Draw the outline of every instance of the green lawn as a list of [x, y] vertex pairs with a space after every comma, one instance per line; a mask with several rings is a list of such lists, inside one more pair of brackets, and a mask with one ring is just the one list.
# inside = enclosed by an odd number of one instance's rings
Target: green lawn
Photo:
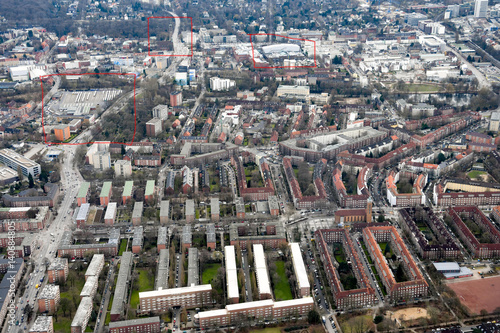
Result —
[[122, 239], [121, 241], [118, 255], [121, 256], [122, 256], [123, 252], [125, 252], [127, 249], [127, 239]]
[[468, 173], [468, 177], [471, 179], [475, 179], [480, 177], [480, 175], [485, 174], [487, 173], [483, 171], [473, 170]]
[[[373, 323], [373, 319], [371, 315], [361, 315], [363, 316], [359, 316], [353, 317], [346, 321], [341, 321], [340, 324], [341, 328], [343, 332], [351, 332], [355, 331], [355, 327], [366, 327], [365, 331], [366, 331], [373, 328], [374, 324]], [[362, 319], [364, 324], [360, 324], [359, 320]]]
[[277, 273], [279, 277], [279, 281], [274, 281], [274, 293], [276, 300], [288, 300], [292, 299], [292, 295], [290, 285], [287, 278], [285, 270], [285, 263], [282, 261], [277, 261], [275, 262], [277, 269]]
[[281, 332], [280, 328], [276, 327], [270, 327], [268, 328], [261, 329], [255, 330], [251, 330], [250, 333], [281, 333]]
[[135, 309], [139, 303], [139, 292], [148, 291], [150, 291], [154, 289], [154, 278], [151, 278], [148, 274], [146, 269], [142, 268], [137, 268], [136, 270], [138, 273], [138, 282], [139, 290], [135, 288], [132, 292], [130, 302], [131, 307]]
[[[72, 318], [63, 317], [62, 314], [57, 316], [57, 320], [53, 320], [53, 324], [54, 330], [55, 333], [64, 332], [64, 333], [69, 332], [71, 331], [70, 327], [71, 329]], [[74, 312], [73, 311], [72, 316], [74, 316]]]
[[221, 264], [216, 263], [212, 263], [207, 265], [202, 273], [202, 284], [208, 284], [212, 282], [212, 281], [215, 277], [219, 268], [221, 267]]

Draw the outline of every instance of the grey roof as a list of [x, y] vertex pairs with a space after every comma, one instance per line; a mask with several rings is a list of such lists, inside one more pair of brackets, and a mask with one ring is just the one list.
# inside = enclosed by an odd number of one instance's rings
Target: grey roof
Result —
[[76, 312], [71, 325], [73, 327], [81, 327], [83, 332], [84, 331], [88, 322], [88, 318], [90, 317], [89, 313], [92, 311], [93, 303], [92, 299], [89, 297], [83, 297], [80, 302], [79, 306]]
[[220, 212], [220, 205], [219, 198], [212, 198], [210, 199], [211, 209], [211, 214], [219, 214]]
[[242, 197], [237, 197], [235, 200], [236, 212], [238, 213], [245, 212], [245, 208], [244, 201]]
[[160, 250], [158, 265], [156, 284], [156, 289], [164, 289], [168, 288], [168, 284], [169, 264], [169, 250], [167, 249]]
[[269, 208], [270, 210], [279, 209], [279, 207], [278, 200], [276, 196], [269, 196], [268, 199]]
[[114, 244], [118, 245], [120, 238], [120, 229], [118, 228], [112, 228], [114, 229], [110, 229], [109, 234], [109, 238], [108, 243], [110, 244]]
[[493, 112], [492, 111], [490, 120], [496, 121], [500, 121], [500, 112]]
[[111, 322], [109, 323], [109, 327], [110, 329], [114, 328], [118, 328], [131, 326], [148, 324], [152, 323], [156, 323], [160, 324], [160, 319], [157, 315], [156, 317], [152, 317], [135, 319], [122, 321]]
[[139, 227], [135, 227], [134, 232], [132, 244], [132, 246], [138, 246], [142, 247], [143, 243], [143, 227], [141, 226], [137, 226]]
[[29, 332], [34, 332], [32, 333], [41, 332], [48, 332], [53, 326], [53, 317], [51, 316], [38, 316], [35, 321], [33, 325], [30, 329]]
[[69, 265], [68, 264], [68, 260], [69, 259], [65, 258], [56, 257], [51, 263], [48, 269], [49, 270], [63, 270], [65, 266]]
[[112, 315], [117, 314], [122, 315], [125, 304], [126, 306], [127, 297], [127, 293], [130, 274], [132, 266], [132, 262], [133, 256], [132, 252], [123, 252], [120, 262], [120, 268], [118, 274], [112, 306], [110, 313]]
[[38, 299], [55, 299], [58, 294], [60, 293], [59, 285], [51, 284], [46, 284], [45, 286], [40, 293], [40, 294], [38, 297]]
[[437, 263], [433, 263], [433, 264], [437, 271], [454, 271], [458, 272], [460, 271], [460, 267], [458, 263], [454, 262], [435, 262]]
[[184, 227], [183, 225], [182, 240], [182, 244], [191, 244], [192, 242], [192, 237], [191, 226], [189, 225], [185, 225]]
[[99, 275], [104, 265], [104, 255], [102, 254], [94, 254], [85, 274], [87, 276], [95, 275]]
[[167, 235], [168, 235], [167, 231], [167, 227], [160, 227], [159, 226], [158, 231], [157, 245], [166, 244], [167, 240]]
[[144, 203], [141, 201], [137, 201], [139, 202], [135, 202], [132, 215], [132, 218], [141, 218], [142, 216], [143, 211], [143, 207]]
[[160, 206], [160, 217], [169, 216], [170, 204], [169, 200], [162, 200]]
[[185, 208], [185, 212], [186, 216], [193, 215], [195, 214], [195, 208], [194, 201], [195, 200], [190, 199], [186, 200]]
[[77, 217], [77, 220], [86, 220], [88, 216], [90, 208], [90, 204], [86, 203], [85, 203], [80, 206]]
[[80, 294], [80, 297], [84, 297], [88, 296], [93, 298], [95, 292], [96, 292], [99, 277], [94, 275], [93, 276], [89, 276], [85, 282], [85, 283]]
[[207, 244], [208, 243], [215, 243], [216, 241], [216, 233], [214, 224], [210, 223], [212, 224], [207, 224], [206, 229]]
[[188, 251], [188, 279], [187, 286], [198, 285], [199, 283], [199, 260], [198, 249], [196, 248], [189, 248]]
[[170, 171], [167, 173], [166, 180], [165, 188], [170, 188], [175, 189], [175, 178], [176, 172], [174, 171]]

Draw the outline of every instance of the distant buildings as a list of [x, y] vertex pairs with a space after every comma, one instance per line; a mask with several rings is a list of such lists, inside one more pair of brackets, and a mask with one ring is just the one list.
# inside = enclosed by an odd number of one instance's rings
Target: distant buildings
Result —
[[487, 17], [488, 1], [489, 0], [475, 0], [474, 15], [474, 17], [479, 18], [485, 18]]
[[281, 223], [268, 222], [265, 226], [258, 227], [259, 230], [250, 230], [250, 228], [245, 225], [240, 225], [235, 223], [230, 225], [229, 231], [230, 245], [239, 245], [241, 249], [245, 249], [253, 244], [261, 244], [266, 248], [278, 249], [281, 244], [287, 244], [284, 227]]
[[235, 81], [234, 80], [226, 79], [222, 79], [217, 77], [214, 77], [210, 78], [210, 88], [215, 91], [229, 90], [230, 89], [236, 85]]

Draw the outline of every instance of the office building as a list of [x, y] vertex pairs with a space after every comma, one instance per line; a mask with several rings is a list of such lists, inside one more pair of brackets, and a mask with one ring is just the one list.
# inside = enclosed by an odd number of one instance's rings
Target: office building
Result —
[[0, 149], [0, 163], [5, 165], [16, 171], [20, 169], [23, 176], [27, 178], [30, 173], [34, 179], [40, 175], [41, 169], [40, 165], [10, 149]]
[[474, 13], [474, 17], [479, 18], [485, 18], [487, 17], [488, 1], [489, 0], [475, 0], [475, 6]]
[[54, 127], [54, 134], [57, 140], [63, 142], [69, 139], [71, 134], [70, 133], [70, 126], [68, 125], [58, 125]]

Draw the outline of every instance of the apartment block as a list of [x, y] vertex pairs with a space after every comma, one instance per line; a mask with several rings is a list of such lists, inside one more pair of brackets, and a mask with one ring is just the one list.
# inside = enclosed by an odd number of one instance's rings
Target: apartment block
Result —
[[122, 321], [110, 322], [109, 327], [109, 332], [112, 333], [160, 333], [161, 329], [160, 324], [160, 319], [157, 315], [156, 317], [142, 318]]
[[51, 263], [48, 269], [47, 268], [48, 279], [48, 283], [65, 283], [67, 277], [69, 273], [68, 259], [66, 258], [62, 258], [56, 257]]
[[122, 196], [122, 204], [125, 205], [126, 205], [129, 200], [131, 200], [132, 196], [133, 185], [133, 181], [126, 181], [123, 189]]
[[38, 316], [29, 331], [29, 333], [54, 333], [53, 322], [53, 317], [51, 316]]
[[91, 315], [93, 307], [93, 300], [89, 297], [85, 297], [81, 299], [78, 309], [77, 309], [71, 324], [71, 333], [84, 333], [85, 331]]
[[168, 223], [170, 214], [170, 201], [168, 200], [162, 200], [160, 206], [160, 222], [161, 224], [165, 224]]
[[99, 276], [104, 266], [105, 259], [103, 254], [94, 254], [85, 274], [85, 280], [86, 280], [91, 276]]
[[259, 295], [260, 300], [268, 299], [272, 299], [271, 286], [270, 281], [268, 273], [265, 255], [264, 248], [262, 244], [253, 244], [254, 264], [254, 268], [256, 273], [256, 277]]
[[107, 206], [106, 212], [104, 218], [104, 224], [113, 226], [116, 218], [117, 210], [117, 203], [115, 202], [110, 202]]
[[112, 193], [112, 182], [104, 182], [101, 190], [100, 197], [100, 205], [103, 206], [107, 206], [109, 203]]
[[43, 288], [39, 295], [37, 300], [38, 306], [38, 312], [43, 313], [48, 312], [46, 313], [52, 314], [56, 312], [59, 304], [60, 298], [60, 290], [58, 285], [50, 284], [46, 284]]
[[166, 249], [168, 248], [167, 239], [168, 235], [168, 231], [167, 227], [163, 227], [161, 225], [158, 229], [157, 244], [157, 250], [159, 254], [161, 250]]
[[310, 285], [308, 275], [304, 263], [299, 243], [290, 243], [289, 245], [291, 252], [292, 261], [297, 282], [298, 294], [302, 297], [310, 296]]
[[187, 287], [141, 292], [139, 294], [139, 298], [140, 306], [139, 313], [146, 313], [150, 312], [157, 313], [164, 313], [170, 308], [178, 306], [182, 308], [189, 308], [204, 307], [212, 304], [211, 293], [212, 295], [212, 288], [210, 284], [200, 285], [191, 287]]

